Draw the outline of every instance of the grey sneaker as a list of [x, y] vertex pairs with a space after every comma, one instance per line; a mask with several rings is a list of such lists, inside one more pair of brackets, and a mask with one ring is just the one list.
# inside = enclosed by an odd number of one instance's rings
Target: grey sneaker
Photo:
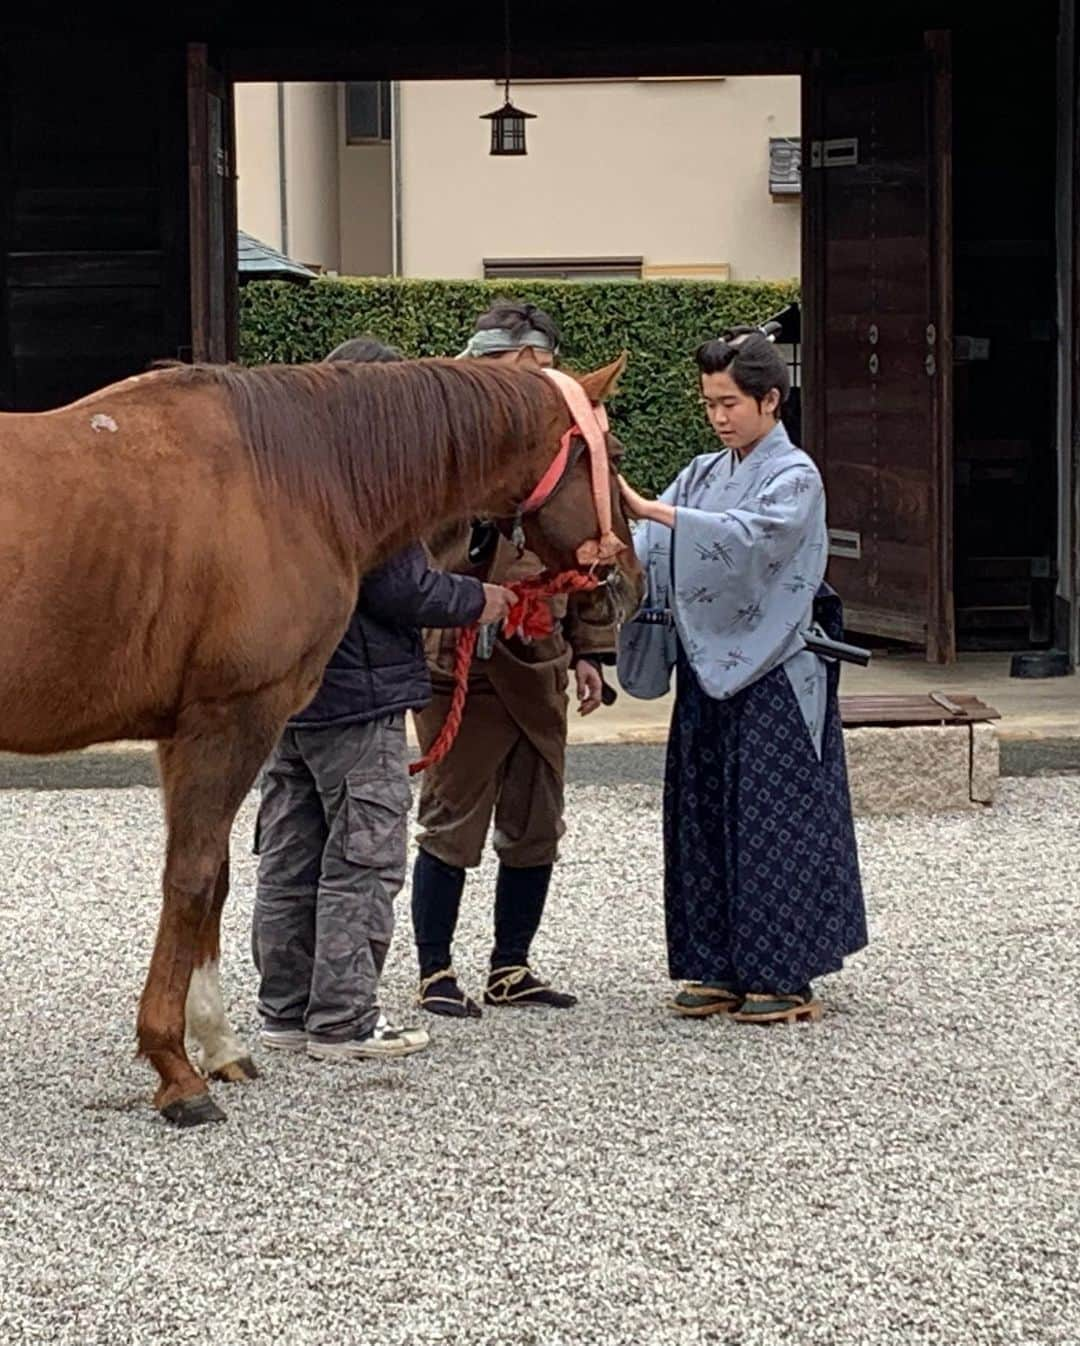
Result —
[[290, 1028], [268, 1027], [264, 1026], [260, 1032], [260, 1041], [263, 1046], [270, 1049], [289, 1052], [303, 1052], [307, 1045], [307, 1034], [303, 1028]]
[[391, 1025], [387, 1019], [385, 1013], [380, 1012], [379, 1018], [376, 1025], [376, 1029], [392, 1029], [397, 1032], [408, 1041], [417, 1044], [417, 1050], [424, 1048], [429, 1045], [430, 1037], [426, 1029], [417, 1025]]
[[309, 1038], [307, 1044], [307, 1054], [313, 1059], [327, 1061], [359, 1059], [389, 1059], [414, 1053], [425, 1048], [429, 1041], [427, 1033], [421, 1029], [403, 1030], [384, 1021], [377, 1023], [374, 1029], [366, 1036], [335, 1042]]

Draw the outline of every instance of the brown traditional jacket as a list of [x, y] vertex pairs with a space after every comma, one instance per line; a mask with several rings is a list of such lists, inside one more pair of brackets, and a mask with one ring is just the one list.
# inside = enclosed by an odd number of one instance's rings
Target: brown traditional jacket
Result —
[[[566, 711], [567, 669], [581, 657], [615, 656], [617, 633], [610, 601], [605, 590], [549, 599], [557, 623], [551, 636], [531, 642], [497, 636], [490, 658], [473, 660], [471, 679], [486, 679], [536, 747], [562, 774]], [[471, 526], [467, 522], [441, 531], [428, 542], [435, 566], [455, 573], [471, 575], [484, 582], [506, 584], [538, 575], [544, 568], [538, 557], [511, 544], [500, 533], [491, 554], [477, 565], [469, 557]], [[452, 678], [457, 631], [429, 629], [424, 632], [427, 661], [437, 692]]]

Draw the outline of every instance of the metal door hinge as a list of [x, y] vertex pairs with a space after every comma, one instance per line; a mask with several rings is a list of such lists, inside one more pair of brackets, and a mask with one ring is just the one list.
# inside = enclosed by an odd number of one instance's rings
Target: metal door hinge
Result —
[[828, 529], [829, 555], [841, 558], [857, 560], [861, 559], [861, 532], [836, 529]]
[[825, 169], [852, 166], [857, 166], [859, 161], [858, 150], [859, 142], [857, 137], [835, 138], [814, 143], [820, 147], [818, 164], [814, 164], [812, 151], [812, 166], [819, 166]]

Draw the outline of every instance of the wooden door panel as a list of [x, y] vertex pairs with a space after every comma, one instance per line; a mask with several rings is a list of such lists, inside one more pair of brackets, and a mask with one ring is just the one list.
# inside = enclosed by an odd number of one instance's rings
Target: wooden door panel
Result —
[[[936, 206], [940, 143], [932, 134], [934, 101], [938, 94], [930, 45], [923, 49], [872, 57], [818, 53], [807, 78], [813, 82], [805, 100], [810, 170], [807, 210], [817, 215], [808, 228], [805, 280], [815, 349], [807, 361], [806, 393], [813, 451], [821, 464], [829, 496], [829, 527], [858, 535], [858, 556], [832, 555], [829, 575], [843, 596], [851, 629], [923, 643], [932, 655], [951, 654], [951, 609], [945, 619], [940, 540], [943, 518], [938, 485], [950, 441], [940, 410], [943, 383], [949, 376], [937, 344], [943, 328]], [[829, 167], [839, 152], [858, 161]]]
[[237, 282], [235, 227], [235, 175], [233, 169], [232, 89], [220, 68], [212, 62], [205, 44], [191, 44], [188, 49], [189, 224], [190, 236], [190, 276], [192, 351], [194, 360], [220, 362], [230, 359], [234, 348], [235, 289]]
[[174, 225], [187, 203], [175, 203], [169, 190], [186, 168], [170, 129], [184, 113], [184, 74], [179, 54], [164, 49], [132, 64], [128, 45], [103, 38], [79, 49], [25, 40], [7, 44], [0, 66], [0, 177], [6, 188], [0, 218], [0, 407], [6, 410], [44, 410], [69, 402], [110, 382], [143, 371], [156, 359], [175, 357], [187, 336], [173, 298], [178, 276], [186, 276], [185, 246], [176, 243]]

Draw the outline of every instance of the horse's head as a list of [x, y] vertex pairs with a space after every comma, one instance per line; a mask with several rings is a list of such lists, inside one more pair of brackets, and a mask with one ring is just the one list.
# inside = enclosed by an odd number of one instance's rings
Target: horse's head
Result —
[[[644, 579], [634, 549], [616, 478], [624, 447], [609, 430], [603, 404], [612, 393], [626, 363], [625, 354], [611, 364], [588, 374], [553, 376], [557, 386], [561, 383], [551, 441], [549, 465], [520, 507], [520, 520], [527, 546], [552, 570], [592, 569], [607, 583], [620, 620], [635, 612], [644, 593]], [[575, 383], [584, 395], [575, 396]], [[575, 412], [574, 401], [582, 403]]]

